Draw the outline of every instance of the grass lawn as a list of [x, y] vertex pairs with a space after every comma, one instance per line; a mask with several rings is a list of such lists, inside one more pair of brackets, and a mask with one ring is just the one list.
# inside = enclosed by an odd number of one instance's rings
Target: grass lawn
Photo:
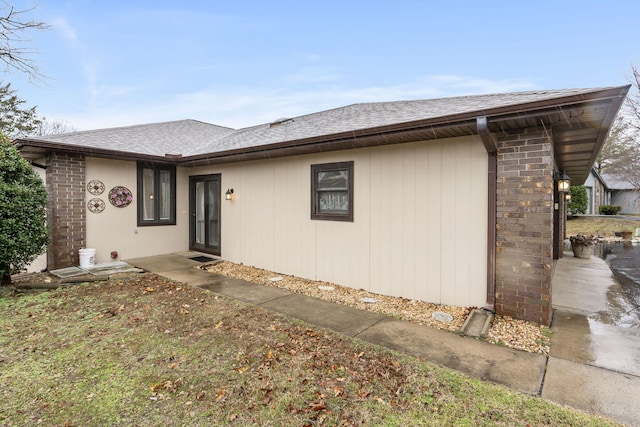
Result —
[[628, 231], [635, 232], [635, 228], [640, 228], [640, 221], [636, 220], [625, 219], [624, 216], [614, 216], [600, 215], [602, 216], [578, 217], [571, 218], [567, 222], [567, 235], [570, 236], [578, 234], [591, 235], [606, 237], [611, 237], [615, 236], [615, 232]]
[[486, 425], [523, 426], [601, 426], [618, 424], [465, 376], [429, 363], [361, 342], [202, 290], [188, 287], [145, 273], [43, 293], [0, 298], [0, 426], [40, 425], [45, 426], [316, 426], [479, 426]]

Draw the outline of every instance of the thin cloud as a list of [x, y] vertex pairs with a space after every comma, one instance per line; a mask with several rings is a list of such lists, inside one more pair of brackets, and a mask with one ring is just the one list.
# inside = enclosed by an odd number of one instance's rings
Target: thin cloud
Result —
[[56, 18], [51, 21], [51, 25], [54, 30], [59, 32], [65, 39], [73, 43], [78, 43], [78, 37], [77, 32], [71, 25], [68, 21], [62, 18]]
[[280, 117], [293, 117], [357, 103], [420, 99], [490, 93], [510, 92], [536, 89], [536, 84], [527, 79], [517, 80], [491, 80], [461, 76], [450, 75], [446, 76], [427, 76], [415, 82], [399, 85], [347, 89], [339, 85], [319, 85], [303, 90], [289, 90], [274, 88], [256, 88], [248, 86], [234, 87], [212, 87], [201, 91], [156, 99], [151, 102], [117, 103], [118, 93], [130, 93], [134, 88], [92, 87], [92, 98], [107, 97], [114, 103], [102, 102], [93, 102], [90, 109], [64, 118], [76, 128], [84, 130], [109, 127], [177, 120], [189, 118], [235, 128], [241, 128], [269, 122]]

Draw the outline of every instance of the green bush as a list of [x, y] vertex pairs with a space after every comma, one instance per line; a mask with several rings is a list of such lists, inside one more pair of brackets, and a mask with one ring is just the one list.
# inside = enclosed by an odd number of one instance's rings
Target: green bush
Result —
[[44, 252], [49, 240], [49, 236], [46, 224], [46, 192], [42, 180], [15, 148], [4, 136], [0, 134], [0, 284], [10, 283], [11, 275], [19, 271], [34, 260], [39, 255]]
[[571, 186], [570, 189], [571, 196], [571, 200], [568, 205], [568, 211], [570, 215], [581, 214], [585, 214], [587, 210], [588, 204], [588, 200], [586, 188], [583, 184], [578, 186]]
[[609, 215], [615, 215], [622, 209], [620, 206], [608, 205], [600, 205], [599, 208], [599, 212], [600, 214]]

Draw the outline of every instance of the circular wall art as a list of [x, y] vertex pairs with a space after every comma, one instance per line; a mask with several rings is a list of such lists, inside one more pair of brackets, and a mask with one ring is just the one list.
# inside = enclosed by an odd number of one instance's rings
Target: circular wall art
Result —
[[91, 180], [87, 185], [87, 189], [89, 193], [95, 195], [99, 195], [103, 193], [105, 189], [104, 185], [101, 181], [97, 180]]
[[112, 205], [116, 207], [122, 208], [128, 206], [132, 202], [133, 198], [131, 191], [127, 188], [122, 186], [116, 186], [111, 189], [109, 193], [109, 200]]
[[87, 205], [90, 212], [95, 213], [101, 213], [105, 208], [105, 202], [102, 200], [98, 198], [94, 198], [90, 200], [89, 201]]

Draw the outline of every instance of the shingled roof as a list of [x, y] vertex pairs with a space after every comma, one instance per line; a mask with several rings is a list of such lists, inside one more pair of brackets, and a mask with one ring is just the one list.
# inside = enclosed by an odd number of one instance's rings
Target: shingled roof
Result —
[[[455, 97], [450, 98], [357, 104], [240, 129], [234, 129], [191, 120], [185, 120], [80, 132], [17, 140], [16, 143], [23, 153], [34, 153], [49, 149], [69, 150], [110, 157], [168, 160], [187, 165], [220, 163], [401, 142], [477, 134], [476, 118], [487, 117], [492, 132], [536, 126], [543, 126], [556, 134], [556, 138], [567, 148], [566, 153], [556, 147], [558, 163], [576, 161], [567, 157], [573, 142], [580, 144], [580, 164], [575, 173], [586, 175], [602, 144], [611, 124], [630, 86], [605, 88], [551, 90]], [[571, 136], [574, 131], [581, 131], [575, 136]]]

